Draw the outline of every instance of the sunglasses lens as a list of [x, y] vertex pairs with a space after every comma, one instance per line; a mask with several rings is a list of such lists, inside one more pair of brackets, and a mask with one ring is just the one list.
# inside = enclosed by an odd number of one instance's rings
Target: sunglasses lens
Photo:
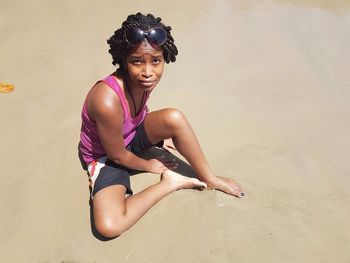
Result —
[[145, 37], [153, 44], [158, 45], [158, 46], [162, 45], [166, 42], [167, 38], [167, 33], [164, 29], [160, 28], [155, 28], [148, 32], [145, 32], [139, 28], [130, 28], [125, 31], [125, 36], [127, 41], [132, 45], [137, 45], [141, 43]]
[[125, 35], [128, 42], [132, 45], [137, 45], [142, 41], [144, 37], [144, 33], [141, 29], [137, 28], [129, 28], [131, 29], [127, 29]]
[[165, 43], [167, 38], [167, 34], [165, 30], [161, 28], [155, 28], [157, 29], [152, 29], [148, 34], [148, 39], [153, 43], [159, 46]]

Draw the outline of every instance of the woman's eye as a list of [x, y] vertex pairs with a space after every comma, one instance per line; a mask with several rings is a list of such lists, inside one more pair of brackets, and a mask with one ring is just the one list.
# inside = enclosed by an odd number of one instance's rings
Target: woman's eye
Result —
[[161, 59], [154, 59], [153, 62], [155, 64], [159, 64], [161, 61]]
[[140, 60], [132, 60], [132, 64], [137, 65], [141, 64], [143, 62]]

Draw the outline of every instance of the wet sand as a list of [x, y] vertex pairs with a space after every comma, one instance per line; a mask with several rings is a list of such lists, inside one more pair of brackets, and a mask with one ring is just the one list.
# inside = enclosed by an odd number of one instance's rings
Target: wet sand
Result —
[[[118, 4], [114, 1], [56, 2], [39, 0], [33, 1], [0, 1], [1, 32], [0, 51], [0, 81], [15, 84], [13, 93], [0, 94], [1, 151], [0, 206], [1, 215], [0, 234], [0, 262], [258, 262], [350, 262], [350, 193], [348, 189], [350, 172], [350, 52], [350, 1], [179, 1], [175, 2], [151, 1]], [[131, 229], [117, 239], [104, 243], [93, 236], [90, 229], [88, 181], [76, 155], [80, 124], [80, 111], [86, 93], [94, 83], [114, 70], [105, 41], [129, 14], [139, 11], [156, 14], [172, 27], [179, 53], [177, 62], [166, 66], [165, 75], [151, 98], [150, 108], [178, 107], [187, 115], [213, 168], [218, 174], [235, 178], [245, 189], [246, 197], [240, 201], [217, 191], [180, 191], [167, 196]], [[159, 180], [157, 175], [142, 174], [132, 177], [134, 193]]]

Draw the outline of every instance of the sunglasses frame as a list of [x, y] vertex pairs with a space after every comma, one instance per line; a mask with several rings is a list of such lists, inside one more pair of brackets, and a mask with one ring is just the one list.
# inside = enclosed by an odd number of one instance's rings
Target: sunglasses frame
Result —
[[[146, 31], [141, 29], [141, 28], [136, 27], [132, 27], [125, 30], [124, 35], [124, 37], [127, 43], [132, 46], [136, 46], [142, 43], [143, 39], [147, 39], [147, 40], [150, 44], [154, 44], [158, 46], [160, 46], [164, 44], [167, 40], [167, 34], [166, 30], [160, 27], [151, 28], [151, 29]], [[142, 38], [139, 39], [138, 43], [132, 44], [128, 38], [127, 35], [129, 30], [130, 31], [132, 30], [138, 30], [139, 33], [142, 33]], [[165, 37], [163, 41], [159, 43], [158, 42], [158, 41], [153, 38], [152, 37], [150, 34], [153, 30], [158, 30], [162, 31], [165, 35]]]

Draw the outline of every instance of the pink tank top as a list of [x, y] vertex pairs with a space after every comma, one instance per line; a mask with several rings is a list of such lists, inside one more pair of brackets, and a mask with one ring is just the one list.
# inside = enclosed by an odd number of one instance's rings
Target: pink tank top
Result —
[[[85, 100], [81, 114], [82, 122], [80, 137], [79, 150], [86, 164], [92, 163], [91, 162], [107, 155], [102, 145], [98, 136], [97, 127], [95, 121], [89, 117], [86, 106], [86, 100]], [[146, 107], [146, 103], [150, 94], [147, 94], [146, 98], [138, 115], [132, 118], [129, 111], [127, 101], [121, 88], [114, 77], [111, 75], [102, 80], [105, 83], [114, 90], [120, 99], [123, 112], [123, 125], [122, 130], [124, 141], [124, 145], [126, 146], [130, 143], [134, 136], [136, 132], [136, 128], [143, 122], [147, 113]]]

